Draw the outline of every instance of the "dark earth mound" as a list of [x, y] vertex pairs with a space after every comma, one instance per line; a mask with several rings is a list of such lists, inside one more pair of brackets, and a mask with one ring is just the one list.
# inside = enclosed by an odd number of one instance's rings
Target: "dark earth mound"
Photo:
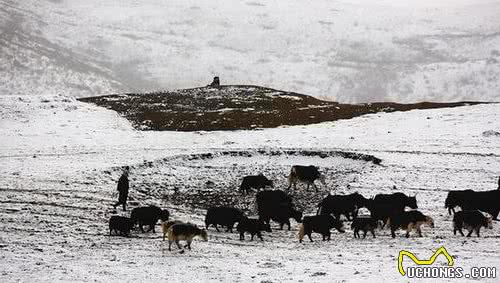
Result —
[[227, 85], [218, 87], [204, 87], [165, 92], [158, 92], [142, 94], [123, 94], [84, 98], [78, 100], [92, 103], [116, 111], [130, 121], [137, 130], [164, 130], [187, 131], [240, 130], [260, 128], [271, 128], [286, 125], [303, 125], [351, 118], [366, 114], [380, 112], [409, 111], [407, 110], [463, 106], [479, 103], [473, 102], [439, 103], [424, 102], [413, 104], [381, 103], [355, 104], [343, 104], [335, 102], [320, 100], [307, 95], [282, 91], [256, 86]]

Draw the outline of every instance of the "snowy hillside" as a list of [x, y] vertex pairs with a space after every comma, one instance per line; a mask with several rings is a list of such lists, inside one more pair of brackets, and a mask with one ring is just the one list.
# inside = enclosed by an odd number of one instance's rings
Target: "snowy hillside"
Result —
[[[454, 257], [457, 265], [466, 269], [472, 266], [500, 266], [499, 258], [492, 252], [498, 250], [499, 223], [495, 222], [492, 230], [483, 229], [481, 238], [454, 236], [451, 229], [451, 218], [443, 206], [447, 190], [467, 188], [477, 190], [495, 189], [500, 166], [500, 106], [496, 104], [403, 112], [371, 114], [352, 119], [306, 126], [285, 127], [258, 131], [194, 132], [139, 132], [114, 112], [61, 96], [0, 96], [0, 104], [4, 106], [0, 123], [1, 146], [0, 151], [0, 282], [39, 280], [43, 282], [66, 281], [137, 281], [210, 282], [279, 282], [383, 281], [398, 282], [402, 279], [396, 268], [398, 250], [409, 249], [424, 258], [443, 244]], [[291, 231], [276, 231], [264, 234], [265, 241], [239, 242], [238, 235], [209, 230], [209, 242], [194, 241], [192, 250], [180, 255], [178, 251], [169, 252], [159, 233], [141, 234], [135, 231], [132, 238], [108, 237], [107, 220], [112, 212], [111, 205], [116, 197], [116, 182], [122, 165], [132, 165], [130, 206], [154, 204], [170, 209], [172, 218], [202, 224], [206, 205], [231, 202], [254, 216], [255, 210], [252, 195], [241, 197], [236, 191], [242, 175], [261, 171], [275, 179], [278, 188], [283, 189], [287, 172], [291, 164], [317, 164], [327, 176], [327, 185], [317, 194], [300, 190], [293, 192], [300, 208], [308, 214], [314, 213], [316, 202], [332, 190], [341, 193], [359, 192], [369, 198], [379, 192], [391, 192], [393, 184], [409, 195], [417, 195], [419, 210], [435, 218], [436, 228], [424, 228], [424, 237], [403, 238], [402, 232], [393, 240], [387, 230], [377, 231], [377, 239], [354, 239], [349, 226], [345, 234], [333, 233], [332, 242], [298, 243], [296, 238], [297, 226], [293, 221]], [[347, 155], [306, 156], [304, 149], [319, 152], [350, 152], [372, 155], [382, 159], [381, 165], [351, 158]], [[241, 155], [227, 155], [228, 151], [241, 152]]]
[[403, 103], [426, 101], [500, 101], [500, 0], [422, 1], [398, 0], [318, 0], [314, 1], [292, 0], [228, 0], [206, 1], [184, 0], [149, 0], [143, 1], [121, 0], [91, 0], [83, 1], [61, 0], [0, 0], [0, 94], [61, 94], [80, 97], [119, 92], [133, 92], [185, 88], [207, 84], [214, 75], [219, 75], [225, 84], [253, 84], [298, 92], [349, 103], [356, 102], [391, 101]]

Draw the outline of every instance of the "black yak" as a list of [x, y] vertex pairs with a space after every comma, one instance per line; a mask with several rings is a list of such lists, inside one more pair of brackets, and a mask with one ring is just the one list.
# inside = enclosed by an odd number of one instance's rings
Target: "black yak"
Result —
[[393, 207], [397, 207], [402, 209], [403, 211], [405, 207], [408, 207], [412, 209], [416, 209], [418, 208], [416, 198], [415, 196], [411, 197], [408, 196], [403, 193], [399, 192], [395, 192], [397, 193], [389, 194], [379, 194], [375, 196], [374, 201], [377, 202], [375, 203], [392, 205]]
[[253, 188], [257, 189], [257, 191], [266, 187], [269, 187], [274, 188], [274, 186], [273, 182], [261, 174], [260, 175], [250, 176], [245, 176], [242, 181], [240, 188], [241, 193], [249, 193], [250, 189]]
[[462, 210], [479, 210], [486, 213], [490, 214], [494, 220], [498, 220], [498, 216], [500, 211], [500, 190], [492, 190], [488, 191], [473, 191], [468, 194], [467, 195], [462, 205]]
[[375, 239], [376, 235], [375, 237], [375, 231], [374, 231], [377, 227], [377, 221], [374, 219], [370, 217], [356, 217], [353, 221], [351, 225], [351, 227], [353, 230], [354, 234], [354, 238], [360, 238], [359, 231], [363, 231], [363, 238], [366, 238], [366, 235], [369, 230]]
[[110, 236], [112, 235], [112, 232], [125, 236], [129, 236], [130, 232], [134, 225], [132, 220], [131, 219], [127, 217], [117, 216], [112, 216], [109, 220], [109, 224]]
[[325, 180], [324, 176], [319, 172], [318, 167], [312, 165], [308, 166], [294, 165], [291, 169], [290, 173], [288, 177], [288, 181], [289, 185], [287, 189], [289, 189], [293, 185], [295, 190], [297, 182], [307, 183], [307, 191], [311, 185], [315, 188], [316, 192], [318, 189], [314, 183], [314, 181], [318, 179], [325, 185]]
[[[131, 213], [131, 218], [135, 226], [137, 223], [139, 227], [143, 233], [152, 231], [154, 234], [155, 230], [155, 226], [158, 220], [167, 221], [169, 218], [170, 214], [167, 210], [163, 210], [156, 206], [150, 205], [152, 206], [134, 208]], [[149, 225], [149, 229], [146, 231], [144, 231], [143, 226], [145, 225]]]
[[346, 216], [349, 221], [352, 217], [356, 217], [359, 208], [366, 207], [368, 203], [368, 199], [365, 198], [360, 194], [356, 192], [348, 195], [329, 195], [318, 204], [318, 214], [332, 214], [337, 220], [342, 215]]
[[213, 225], [219, 233], [218, 225], [222, 225], [220, 226], [226, 227], [226, 232], [232, 232], [235, 223], [240, 221], [244, 215], [243, 211], [239, 209], [231, 207], [212, 207], [207, 210], [207, 213], [205, 219], [205, 226], [207, 230], [210, 225]]
[[279, 190], [273, 190], [271, 191], [262, 191], [256, 194], [256, 200], [258, 211], [259, 218], [263, 220], [265, 223], [269, 224], [271, 219], [279, 223], [282, 230], [284, 224], [288, 224], [288, 230], [290, 230], [290, 223], [289, 219], [292, 218], [296, 220], [300, 224], [302, 216], [302, 212], [295, 209], [292, 202], [292, 198], [284, 192]]
[[413, 209], [418, 208], [417, 204], [416, 197], [410, 197], [401, 192], [397, 192], [392, 194], [380, 194], [376, 195], [374, 199], [368, 200], [366, 206], [370, 212], [373, 219], [383, 221], [383, 227], [385, 226], [390, 216], [395, 215], [399, 215], [405, 211], [405, 207], [409, 207]]
[[342, 222], [341, 222], [330, 215], [316, 215], [314, 216], [305, 216], [299, 229], [298, 237], [300, 242], [302, 242], [304, 235], [307, 235], [311, 242], [313, 242], [311, 235], [313, 231], [314, 232], [322, 234], [323, 238], [323, 241], [327, 240], [329, 241], [331, 237], [331, 233], [330, 231], [333, 227], [341, 233], [344, 233], [343, 226]]
[[254, 236], [257, 235], [259, 239], [263, 241], [263, 237], [262, 236], [261, 231], [272, 232], [272, 231], [269, 224], [264, 223], [261, 219], [254, 219], [245, 217], [238, 223], [237, 228], [238, 233], [239, 232], [240, 236], [240, 240], [244, 240], [245, 235], [244, 237], [245, 232], [249, 232], [251, 236], [251, 240], [253, 240]]
[[455, 212], [455, 207], [460, 207], [463, 211], [463, 207], [464, 207], [469, 195], [470, 195], [475, 191], [471, 190], [458, 190], [456, 191], [450, 191], [447, 196], [445, 200], [445, 208], [447, 208], [450, 215]]

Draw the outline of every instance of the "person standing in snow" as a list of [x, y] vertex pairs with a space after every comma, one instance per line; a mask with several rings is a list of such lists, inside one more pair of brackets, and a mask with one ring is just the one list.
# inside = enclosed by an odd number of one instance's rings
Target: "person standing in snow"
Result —
[[126, 166], [121, 176], [118, 181], [117, 189], [119, 193], [118, 202], [114, 204], [114, 206], [115, 210], [117, 206], [121, 204], [123, 207], [123, 211], [126, 211], [126, 202], [128, 197], [129, 185], [128, 174], [129, 176], [129, 166]]

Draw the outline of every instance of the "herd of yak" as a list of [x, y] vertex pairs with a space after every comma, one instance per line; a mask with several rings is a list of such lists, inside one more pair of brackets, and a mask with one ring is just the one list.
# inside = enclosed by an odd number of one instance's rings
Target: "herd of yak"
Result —
[[[249, 193], [251, 189], [257, 189], [256, 199], [258, 218], [248, 218], [241, 209], [230, 207], [212, 207], [207, 210], [205, 221], [205, 229], [198, 228], [195, 224], [169, 220], [170, 213], [155, 206], [139, 207], [132, 210], [130, 217], [112, 216], [109, 221], [110, 236], [113, 233], [127, 236], [136, 224], [143, 233], [144, 225], [150, 226], [147, 232], [153, 231], [158, 220], [162, 220], [163, 239], [168, 238], [170, 251], [173, 242], [180, 248], [179, 240], [183, 240], [188, 243], [184, 246], [190, 249], [193, 238], [198, 236], [207, 241], [207, 230], [212, 225], [219, 232], [219, 225], [225, 228], [227, 232], [232, 232], [235, 224], [241, 240], [245, 239], [245, 233], [249, 233], [252, 241], [255, 235], [263, 241], [261, 231], [271, 232], [270, 221], [278, 222], [281, 230], [286, 225], [290, 231], [290, 218], [300, 223], [298, 235], [300, 243], [306, 234], [310, 241], [312, 232], [321, 234], [324, 240], [330, 240], [332, 228], [341, 233], [345, 233], [341, 219], [342, 215], [350, 221], [354, 236], [359, 238], [362, 230], [364, 239], [369, 231], [375, 239], [375, 229], [386, 226], [390, 228], [392, 238], [396, 236], [395, 232], [400, 228], [406, 230], [406, 238], [414, 228], [421, 238], [421, 226], [425, 224], [432, 228], [434, 224], [433, 219], [417, 210], [417, 201], [415, 196], [411, 197], [399, 192], [388, 194], [379, 194], [369, 200], [357, 192], [347, 195], [329, 195], [318, 204], [316, 215], [304, 216], [296, 208], [291, 197], [283, 190], [260, 190], [269, 187], [274, 188], [273, 182], [262, 175], [248, 176], [243, 178], [240, 189], [242, 193]], [[500, 178], [498, 190], [482, 191], [465, 190], [457, 191], [450, 191], [445, 201], [445, 206], [453, 216], [453, 227], [454, 235], [457, 231], [463, 236], [462, 228], [468, 230], [467, 238], [475, 231], [478, 238], [481, 227], [492, 228], [492, 219], [496, 221], [500, 210]], [[324, 181], [324, 177], [315, 166], [302, 166], [294, 165], [288, 177], [289, 188], [300, 182], [316, 188], [314, 180]], [[359, 208], [365, 208], [370, 212], [370, 216], [358, 216]], [[460, 211], [455, 211], [455, 207], [461, 207]], [[483, 213], [490, 214], [486, 217]]]

